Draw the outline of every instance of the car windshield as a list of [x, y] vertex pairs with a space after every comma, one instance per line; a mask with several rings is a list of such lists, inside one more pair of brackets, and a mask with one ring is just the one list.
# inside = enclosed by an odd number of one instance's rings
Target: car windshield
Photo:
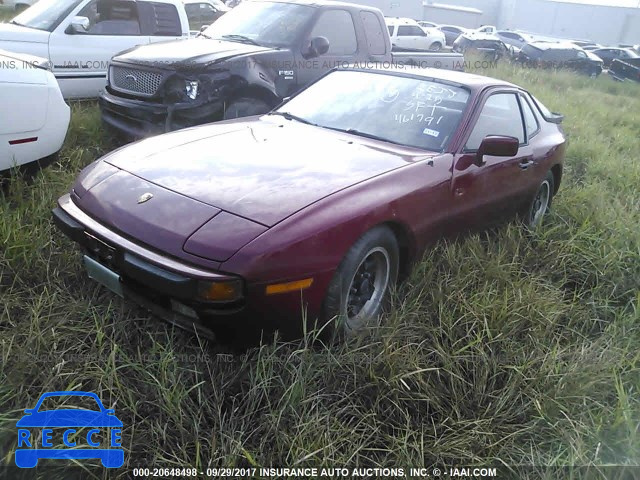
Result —
[[11, 23], [35, 29], [52, 32], [83, 0], [41, 0], [14, 18]]
[[541, 55], [542, 51], [542, 50], [532, 45], [528, 44], [523, 46], [522, 51], [525, 54], [531, 57], [535, 57]]
[[502, 44], [500, 41], [494, 40], [480, 39], [478, 40], [472, 40], [472, 45], [476, 48], [481, 48], [500, 49]]
[[458, 127], [469, 98], [469, 93], [466, 89], [429, 79], [372, 71], [340, 70], [331, 73], [311, 86], [277, 110], [275, 114], [287, 116], [291, 119], [357, 135], [438, 152], [444, 151]]
[[204, 36], [215, 39], [229, 40], [252, 43], [264, 46], [277, 47], [289, 47], [300, 34], [313, 15], [316, 8], [310, 6], [287, 3], [265, 2], [245, 2], [224, 15], [203, 32]]
[[96, 411], [101, 411], [100, 407], [95, 398], [88, 396], [64, 395], [60, 396], [57, 395], [46, 397], [38, 408], [38, 412], [49, 411], [63, 409], [78, 409]]

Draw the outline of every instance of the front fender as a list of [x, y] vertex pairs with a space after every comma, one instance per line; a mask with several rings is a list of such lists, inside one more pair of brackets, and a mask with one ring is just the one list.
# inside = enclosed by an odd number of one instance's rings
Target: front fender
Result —
[[239, 274], [251, 281], [290, 280], [311, 275], [315, 272], [334, 271], [350, 247], [367, 231], [380, 224], [389, 224], [402, 234], [409, 258], [415, 258], [424, 246], [434, 226], [446, 219], [447, 210], [442, 207], [450, 197], [450, 159], [444, 158], [435, 167], [424, 161], [417, 162], [360, 183], [329, 196], [307, 207], [274, 226], [241, 249], [222, 266], [223, 270]]

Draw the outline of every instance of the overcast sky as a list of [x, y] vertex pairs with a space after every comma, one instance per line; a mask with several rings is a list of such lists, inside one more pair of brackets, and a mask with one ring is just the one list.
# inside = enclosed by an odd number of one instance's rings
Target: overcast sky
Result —
[[613, 6], [634, 7], [640, 7], [640, 0], [587, 0], [555, 0], [558, 1], [569, 2], [574, 3], [593, 4]]

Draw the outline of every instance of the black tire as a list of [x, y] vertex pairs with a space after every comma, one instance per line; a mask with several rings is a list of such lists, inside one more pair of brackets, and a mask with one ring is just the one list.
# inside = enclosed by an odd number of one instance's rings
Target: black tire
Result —
[[442, 49], [443, 45], [439, 42], [434, 42], [430, 47], [430, 51], [438, 52]]
[[321, 320], [324, 325], [323, 337], [329, 338], [353, 336], [361, 332], [380, 315], [389, 302], [391, 289], [397, 281], [399, 265], [399, 248], [395, 235], [388, 227], [380, 226], [365, 233], [349, 250], [341, 262], [332, 279], [324, 301]]
[[232, 101], [226, 106], [223, 117], [226, 120], [262, 114], [269, 112], [272, 108], [268, 103], [260, 99], [248, 97], [242, 97]]
[[523, 220], [526, 226], [532, 229], [536, 228], [542, 224], [544, 217], [550, 210], [555, 189], [555, 179], [553, 173], [549, 171], [540, 184], [533, 198], [523, 213]]

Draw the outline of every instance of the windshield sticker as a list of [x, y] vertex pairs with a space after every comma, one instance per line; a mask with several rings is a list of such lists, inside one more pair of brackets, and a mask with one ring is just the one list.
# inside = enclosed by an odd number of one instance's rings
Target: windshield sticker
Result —
[[437, 138], [440, 134], [440, 132], [426, 128], [423, 130], [423, 134], [424, 134]]
[[400, 93], [400, 90], [396, 87], [390, 87], [384, 92], [382, 98], [381, 96], [381, 101], [385, 103], [391, 103], [395, 101], [398, 97]]

